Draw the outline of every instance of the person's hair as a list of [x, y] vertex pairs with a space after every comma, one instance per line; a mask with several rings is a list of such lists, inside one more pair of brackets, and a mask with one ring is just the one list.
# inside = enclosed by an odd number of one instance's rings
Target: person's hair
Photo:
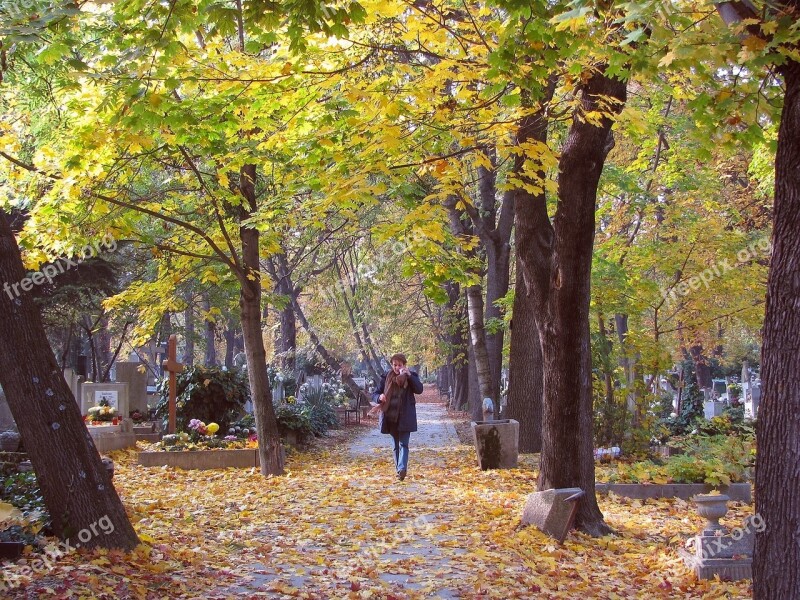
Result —
[[405, 355], [401, 353], [397, 353], [391, 356], [390, 363], [394, 362], [395, 360], [400, 361], [403, 365], [407, 365], [407, 360]]

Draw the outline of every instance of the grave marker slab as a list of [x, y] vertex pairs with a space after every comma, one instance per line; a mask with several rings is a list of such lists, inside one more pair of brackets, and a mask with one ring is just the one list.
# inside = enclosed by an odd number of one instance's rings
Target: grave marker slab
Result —
[[[128, 383], [129, 407], [130, 411], [138, 411], [145, 415], [148, 413], [147, 396], [147, 373], [139, 370], [143, 365], [137, 362], [115, 362], [116, 376], [116, 383]], [[129, 417], [127, 413], [122, 416]]]
[[581, 488], [562, 488], [560, 489], [551, 489], [534, 493], [529, 495], [523, 511], [522, 521], [523, 525], [534, 525], [542, 531], [562, 543], [569, 531], [572, 527], [580, 498], [585, 494]]
[[129, 413], [128, 390], [128, 383], [90, 383], [86, 382], [81, 387], [81, 414], [86, 415], [90, 407], [99, 405], [102, 400], [107, 400], [110, 405], [117, 409], [117, 416], [127, 418]]

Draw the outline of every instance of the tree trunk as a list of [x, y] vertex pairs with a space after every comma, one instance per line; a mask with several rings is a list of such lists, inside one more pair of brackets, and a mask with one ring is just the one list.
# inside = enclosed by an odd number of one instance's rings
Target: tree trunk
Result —
[[467, 343], [467, 356], [468, 376], [466, 380], [466, 385], [465, 393], [467, 401], [465, 410], [469, 413], [472, 420], [478, 421], [483, 420], [482, 405], [482, 397], [480, 391], [480, 385], [478, 377], [474, 348], [471, 342]]
[[[204, 318], [204, 337], [205, 341], [204, 362], [204, 366], [218, 366], [218, 361], [216, 347], [216, 323], [212, 318]], [[207, 292], [202, 294], [203, 310], [208, 314], [211, 309], [211, 303], [210, 296]]]
[[[341, 285], [341, 293], [344, 304], [351, 326], [351, 330], [355, 340], [363, 362], [369, 372], [369, 376], [376, 380], [376, 385], [380, 378], [379, 374], [374, 367], [368, 351], [362, 338], [360, 330], [361, 324], [359, 323], [361, 316], [357, 314], [354, 308], [356, 288], [352, 283], [348, 286]], [[337, 261], [336, 264], [336, 270], [340, 282], [343, 281], [342, 271]], [[353, 297], [353, 303], [348, 296], [348, 287]]]
[[297, 331], [296, 320], [292, 300], [297, 294], [291, 282], [289, 265], [285, 253], [280, 253], [274, 257], [273, 263], [275, 274], [277, 278], [275, 292], [286, 299], [286, 304], [280, 310], [279, 317], [280, 321], [276, 349], [281, 356], [281, 368], [294, 372], [296, 365], [295, 355], [297, 343]]
[[704, 353], [704, 349], [702, 345], [694, 345], [689, 348], [689, 353], [695, 365], [696, 379], [699, 389], [704, 390], [709, 390], [713, 388], [713, 384], [711, 370], [708, 360]]
[[[765, 530], [756, 534], [753, 568], [753, 597], [757, 600], [780, 600], [800, 597], [800, 493], [800, 404], [800, 386], [796, 383], [800, 369], [800, 235], [800, 122], [800, 62], [789, 60], [780, 69], [786, 88], [777, 145], [772, 248], [763, 331], [762, 366], [762, 396], [757, 423], [757, 461], [755, 481], [755, 508], [766, 526]], [[798, 2], [790, 3], [796, 10]]]
[[616, 410], [615, 394], [613, 378], [613, 370], [611, 362], [611, 356], [613, 345], [608, 333], [603, 315], [599, 313], [598, 318], [598, 322], [601, 350], [601, 356], [604, 388], [603, 419], [605, 428], [602, 434], [602, 443], [606, 446], [613, 446], [617, 441], [614, 429]]
[[516, 290], [513, 308], [509, 361], [509, 381], [507, 405], [507, 417], [519, 421], [519, 451], [525, 453], [541, 452], [543, 383], [543, 361], [541, 345], [532, 305], [527, 299], [521, 268], [517, 268], [516, 283]]
[[233, 368], [233, 358], [235, 354], [235, 349], [237, 341], [236, 325], [234, 321], [229, 318], [226, 323], [226, 326], [224, 332], [224, 336], [226, 344], [225, 357], [225, 366], [228, 370]]
[[193, 295], [190, 291], [186, 291], [186, 299], [187, 305], [184, 311], [185, 333], [185, 353], [182, 360], [183, 364], [188, 368], [193, 367], [195, 347], [195, 321]]
[[99, 377], [97, 381], [104, 382], [108, 381], [113, 355], [111, 348], [111, 334], [109, 330], [109, 318], [103, 312], [97, 320], [98, 338], [98, 353]]
[[449, 283], [446, 288], [448, 296], [448, 306], [446, 317], [449, 348], [449, 359], [451, 370], [449, 383], [452, 389], [449, 406], [452, 410], [463, 410], [468, 403], [469, 375], [468, 355], [469, 351], [469, 343], [465, 330], [467, 326], [466, 307], [462, 297], [460, 285], [456, 283]]
[[[492, 377], [486, 345], [486, 334], [484, 318], [484, 312], [483, 293], [481, 283], [476, 283], [466, 288], [467, 308], [467, 320], [469, 328], [469, 351], [470, 379], [469, 410], [473, 419], [477, 421], [482, 420], [482, 398], [492, 398]], [[464, 236], [472, 233], [472, 225], [462, 221], [462, 215], [456, 207], [456, 199], [452, 197], [446, 200], [444, 204], [448, 211], [452, 232], [457, 236]], [[468, 256], [475, 257], [475, 250], [467, 252]], [[493, 398], [493, 402], [496, 408], [500, 399]], [[479, 272], [473, 274], [479, 277]]]
[[482, 289], [480, 285], [473, 285], [468, 287], [466, 291], [467, 295], [470, 332], [470, 338], [474, 354], [477, 377], [481, 398], [491, 398], [496, 405], [497, 400], [492, 397], [492, 375], [488, 358], [485, 327], [484, 326], [484, 311]]
[[[34, 468], [42, 495], [50, 515], [54, 533], [62, 539], [69, 539], [72, 546], [132, 549], [140, 543], [82, 419], [78, 405], [69, 388], [51, 350], [38, 312], [30, 296], [24, 293], [12, 300], [7, 293], [1, 293], [0, 301], [0, 382]], [[4, 212], [0, 211], [0, 281], [20, 282], [25, 276], [19, 249]], [[20, 360], [16, 349], [25, 349], [25, 360]]]
[[[509, 292], [510, 247], [507, 240], [493, 241], [486, 245], [487, 255], [486, 300], [484, 315], [484, 325], [491, 320], [501, 320], [503, 316], [501, 309], [495, 305], [496, 301], [501, 299]], [[502, 327], [493, 333], [485, 332], [485, 341], [490, 377], [490, 389], [487, 397], [491, 397], [495, 405], [495, 416], [499, 415], [499, 409], [501, 386], [504, 336], [505, 332]]]
[[[282, 448], [276, 419], [273, 407], [266, 362], [266, 353], [262, 333], [261, 290], [261, 278], [259, 244], [260, 233], [257, 229], [243, 225], [240, 229], [240, 236], [242, 247], [242, 259], [245, 277], [241, 278], [240, 307], [248, 376], [256, 426], [259, 442], [258, 448], [262, 475], [279, 475], [284, 473]], [[255, 165], [246, 165], [241, 169], [240, 180], [240, 190], [250, 210], [242, 209], [248, 216], [256, 210], [255, 188], [256, 170]]]
[[631, 356], [631, 350], [628, 343], [628, 314], [615, 314], [615, 325], [620, 346], [619, 361], [625, 374], [626, 384], [626, 404], [628, 413], [631, 415], [631, 425], [635, 428], [640, 425], [642, 418], [641, 409], [639, 405], [639, 384], [638, 373], [639, 371], [637, 358]]
[[[594, 485], [593, 426], [589, 316], [591, 263], [593, 249], [597, 187], [606, 156], [613, 146], [611, 131], [612, 120], [605, 116], [597, 125], [576, 114], [561, 152], [558, 181], [558, 207], [551, 225], [543, 195], [516, 199], [518, 245], [527, 289], [533, 300], [544, 360], [544, 394], [542, 448], [539, 489], [580, 487], [587, 493], [580, 502], [575, 526], [592, 535], [602, 535], [610, 531], [597, 504]], [[599, 69], [588, 80], [581, 91], [580, 113], [595, 113], [601, 109], [600, 103], [614, 102], [613, 111], [620, 111], [626, 99], [626, 83], [605, 76]], [[520, 142], [546, 139], [546, 123], [541, 112], [523, 118], [518, 136]]]

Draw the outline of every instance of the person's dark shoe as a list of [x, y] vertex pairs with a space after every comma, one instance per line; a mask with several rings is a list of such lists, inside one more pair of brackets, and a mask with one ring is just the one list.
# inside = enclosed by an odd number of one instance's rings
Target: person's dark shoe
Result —
[[404, 468], [403, 470], [398, 471], [397, 475], [399, 480], [402, 481], [405, 479], [407, 472]]

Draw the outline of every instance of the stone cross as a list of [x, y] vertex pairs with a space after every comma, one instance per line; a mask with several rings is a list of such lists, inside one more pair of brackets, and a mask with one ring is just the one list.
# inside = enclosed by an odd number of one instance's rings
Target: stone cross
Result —
[[168, 345], [167, 360], [163, 360], [162, 367], [169, 372], [169, 388], [168, 433], [174, 435], [176, 428], [176, 407], [177, 385], [176, 379], [177, 373], [181, 372], [183, 368], [183, 364], [177, 362], [177, 338], [175, 334], [171, 334], [169, 338]]

